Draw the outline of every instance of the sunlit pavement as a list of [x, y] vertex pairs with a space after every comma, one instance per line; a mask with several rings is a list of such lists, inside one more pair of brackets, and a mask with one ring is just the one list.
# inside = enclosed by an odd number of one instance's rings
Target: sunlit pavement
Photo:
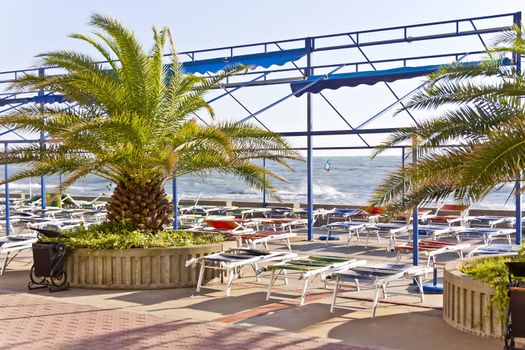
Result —
[[[276, 296], [286, 297], [290, 300], [265, 300], [267, 281], [264, 275], [258, 283], [250, 274], [234, 283], [231, 297], [225, 297], [224, 286], [218, 283], [210, 283], [197, 295], [190, 289], [144, 290], [125, 291], [76, 289], [53, 293], [43, 289], [28, 292], [27, 287], [30, 258], [19, 257], [0, 279], [0, 349], [41, 349], [45, 348], [66, 349], [154, 349], [161, 348], [178, 349], [418, 349], [497, 349], [502, 347], [502, 342], [463, 333], [445, 324], [441, 317], [442, 295], [427, 295], [424, 305], [420, 303], [418, 295], [405, 281], [392, 285], [387, 301], [380, 304], [375, 318], [371, 317], [370, 291], [357, 292], [349, 284], [341, 301], [348, 309], [337, 309], [330, 314], [331, 286], [327, 290], [317, 281], [313, 286], [304, 306], [299, 306], [297, 298], [303, 284], [292, 280], [289, 286], [279, 285], [275, 288]], [[335, 254], [376, 261], [395, 262], [395, 255], [385, 251], [385, 242], [373, 242], [366, 251], [360, 241], [347, 248], [343, 242], [334, 242], [325, 247], [324, 243], [296, 241], [292, 246], [298, 253]], [[457, 257], [451, 255], [443, 257], [443, 262]]]

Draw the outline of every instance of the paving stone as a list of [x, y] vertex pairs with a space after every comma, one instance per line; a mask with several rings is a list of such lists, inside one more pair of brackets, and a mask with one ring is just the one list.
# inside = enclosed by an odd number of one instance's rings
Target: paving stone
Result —
[[63, 302], [51, 297], [47, 297], [25, 293], [15, 293], [0, 290], [0, 349], [86, 349], [109, 350], [124, 349], [237, 349], [255, 350], [293, 349], [304, 350], [312, 349], [331, 350], [365, 350], [366, 348], [328, 342], [317, 338], [294, 337], [278, 333], [260, 332], [240, 327], [186, 319], [182, 320], [173, 320], [149, 315], [110, 309], [99, 309], [94, 307]]

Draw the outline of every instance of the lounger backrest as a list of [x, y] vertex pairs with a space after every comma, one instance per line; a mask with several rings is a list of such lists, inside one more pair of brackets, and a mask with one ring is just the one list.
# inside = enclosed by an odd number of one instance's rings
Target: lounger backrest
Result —
[[36, 242], [36, 238], [32, 240], [16, 241], [6, 242], [1, 245], [0, 246], [0, 252], [7, 252], [19, 250], [23, 249], [27, 249], [31, 248], [33, 243]]
[[367, 207], [360, 208], [368, 213], [368, 214], [373, 215], [378, 215], [382, 214], [386, 212], [386, 209], [382, 207], [367, 206]]
[[436, 211], [436, 215], [440, 216], [455, 215], [460, 216], [458, 217], [463, 217], [468, 214], [470, 207], [469, 205], [451, 204], [444, 204]]
[[235, 221], [231, 220], [205, 220], [205, 223], [214, 228], [218, 230], [231, 230], [236, 229], [239, 225]]

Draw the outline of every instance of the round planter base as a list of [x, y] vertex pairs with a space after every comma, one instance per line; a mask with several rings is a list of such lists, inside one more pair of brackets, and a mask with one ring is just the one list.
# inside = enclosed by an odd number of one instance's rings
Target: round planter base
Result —
[[[228, 241], [223, 243], [167, 248], [129, 249], [125, 250], [99, 250], [77, 249], [67, 255], [65, 268], [70, 280], [70, 286], [80, 288], [119, 289], [160, 289], [171, 288], [194, 287], [197, 282], [197, 270], [195, 266], [186, 267], [185, 262], [190, 259], [222, 251], [231, 248], [236, 247], [237, 243], [232, 241]], [[219, 276], [218, 272], [208, 270], [203, 281], [209, 281]]]

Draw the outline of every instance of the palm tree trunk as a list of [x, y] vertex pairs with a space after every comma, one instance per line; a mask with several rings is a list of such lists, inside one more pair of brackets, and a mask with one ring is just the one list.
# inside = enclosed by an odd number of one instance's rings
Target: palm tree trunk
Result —
[[163, 186], [164, 182], [160, 179], [146, 180], [138, 180], [130, 178], [118, 183], [111, 197], [106, 205], [108, 221], [122, 223], [137, 229], [147, 230], [155, 233], [171, 223], [173, 215], [173, 208], [167, 197]]

